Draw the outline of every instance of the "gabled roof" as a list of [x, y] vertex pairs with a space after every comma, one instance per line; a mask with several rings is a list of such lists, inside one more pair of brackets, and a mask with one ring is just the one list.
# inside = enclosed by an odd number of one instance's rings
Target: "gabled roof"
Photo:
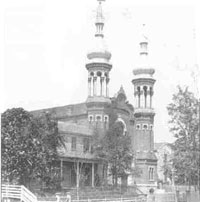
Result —
[[112, 103], [115, 108], [117, 109], [121, 109], [126, 111], [129, 112], [130, 116], [134, 110], [133, 106], [127, 101], [127, 99], [123, 86], [121, 86], [119, 90], [115, 95], [115, 96], [111, 98]]
[[115, 95], [114, 97], [116, 98], [120, 95], [123, 95], [126, 101], [126, 97], [127, 98], [123, 87], [122, 84], [119, 90]]

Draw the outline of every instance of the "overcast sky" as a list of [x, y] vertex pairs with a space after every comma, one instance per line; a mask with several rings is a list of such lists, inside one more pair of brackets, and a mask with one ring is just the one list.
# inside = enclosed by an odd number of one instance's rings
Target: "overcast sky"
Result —
[[[87, 52], [92, 48], [95, 31], [94, 21], [96, 8], [98, 4], [96, 0], [17, 0], [1, 1], [0, 32], [1, 39], [0, 54], [1, 70], [0, 75], [1, 89], [0, 108], [1, 112], [13, 107], [22, 107], [27, 110], [31, 110], [66, 105], [85, 101], [87, 97], [87, 71], [85, 67]], [[155, 75], [156, 81], [154, 99], [154, 105], [156, 113], [155, 120], [155, 138], [157, 142], [174, 140], [168, 130], [168, 118], [166, 107], [171, 101], [172, 95], [176, 90], [176, 85], [187, 86], [198, 96], [197, 90], [200, 85], [200, 77], [198, 65], [200, 61], [198, 57], [200, 48], [199, 40], [200, 32], [200, 8], [198, 1], [170, 0], [165, 1], [159, 0], [106, 0], [103, 4], [105, 19], [105, 38], [108, 48], [112, 54], [112, 61], [113, 67], [110, 74], [110, 96], [114, 96], [122, 84], [129, 100], [133, 105], [133, 86], [131, 82], [133, 78], [132, 70], [137, 67], [139, 48], [139, 42], [142, 24], [145, 22], [149, 40], [149, 58], [151, 65], [156, 71]]]

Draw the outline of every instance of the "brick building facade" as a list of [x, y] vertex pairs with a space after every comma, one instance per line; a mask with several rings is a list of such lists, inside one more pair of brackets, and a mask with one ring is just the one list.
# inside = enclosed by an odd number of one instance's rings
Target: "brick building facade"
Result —
[[112, 68], [111, 60], [111, 54], [107, 49], [105, 45], [103, 30], [104, 24], [104, 19], [102, 9], [102, 0], [98, 0], [99, 4], [97, 9], [95, 22], [96, 30], [95, 37], [96, 43], [94, 49], [87, 54], [87, 60], [86, 69], [88, 72], [88, 95], [85, 102], [78, 104], [39, 110], [32, 112], [36, 115], [42, 112], [49, 111], [58, 122], [59, 133], [63, 134], [65, 139], [65, 148], [58, 148], [60, 159], [58, 163], [63, 187], [80, 186], [94, 186], [98, 185], [100, 179], [104, 179], [108, 176], [103, 166], [103, 163], [96, 159], [92, 153], [92, 138], [96, 127], [102, 128], [103, 134], [108, 129], [109, 121], [109, 112], [111, 108], [115, 110], [119, 120], [124, 126], [124, 132], [131, 137], [132, 147], [136, 155], [136, 163], [142, 171], [141, 177], [133, 178], [132, 176], [128, 176], [127, 184], [131, 184], [135, 183], [142, 186], [154, 186], [156, 181], [157, 173], [156, 175], [157, 160], [154, 151], [154, 140], [153, 127], [154, 123], [153, 96], [153, 88], [155, 81], [153, 77], [154, 69], [149, 67], [147, 62], [148, 52], [148, 40], [144, 34], [140, 42], [140, 49], [141, 64], [132, 71], [134, 75], [132, 80], [134, 93], [133, 98], [135, 101], [134, 106], [128, 103], [124, 89], [122, 86], [114, 97], [109, 97], [109, 84], [110, 78], [109, 74]]

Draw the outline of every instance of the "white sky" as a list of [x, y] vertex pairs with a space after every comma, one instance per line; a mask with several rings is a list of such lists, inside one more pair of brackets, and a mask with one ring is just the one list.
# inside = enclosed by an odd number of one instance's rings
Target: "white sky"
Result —
[[[87, 71], [85, 67], [86, 57], [87, 52], [92, 48], [95, 30], [94, 21], [96, 7], [98, 5], [96, 0], [17, 0], [1, 1], [0, 32], [0, 62], [1, 66], [0, 79], [1, 84], [0, 111], [3, 112], [8, 108], [17, 107], [22, 107], [27, 110], [31, 110], [65, 105], [75, 103], [84, 102], [87, 97]], [[168, 131], [168, 118], [166, 107], [170, 102], [177, 85], [189, 85], [191, 90], [196, 93], [198, 86], [200, 89], [199, 68], [195, 67], [195, 64], [199, 64], [200, 36], [200, 8], [198, 1], [158, 0], [108, 0], [102, 4], [106, 20], [104, 32], [106, 42], [112, 54], [112, 60], [113, 68], [110, 75], [110, 96], [113, 96], [119, 89], [122, 84], [128, 97], [129, 102], [133, 104], [133, 86], [131, 82], [133, 78], [132, 70], [137, 67], [138, 50], [141, 24], [145, 23], [148, 31], [149, 41], [149, 58], [156, 71], [155, 76], [156, 79], [154, 99], [154, 105], [156, 113], [155, 120], [155, 138], [156, 142], [173, 140], [172, 136]], [[194, 72], [196, 83], [190, 74]]]

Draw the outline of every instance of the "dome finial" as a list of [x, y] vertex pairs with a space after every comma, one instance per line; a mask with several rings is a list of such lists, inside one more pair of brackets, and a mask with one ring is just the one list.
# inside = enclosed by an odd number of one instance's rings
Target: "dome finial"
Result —
[[146, 31], [146, 26], [143, 22], [142, 27], [141, 33], [140, 48], [140, 54], [142, 57], [143, 58], [147, 58], [148, 54], [148, 39]]
[[104, 37], [103, 33], [104, 19], [102, 10], [102, 6], [101, 3], [106, 0], [96, 0], [100, 3], [99, 4], [97, 8], [96, 15], [96, 23], [95, 21], [96, 28], [96, 32], [95, 37]]

